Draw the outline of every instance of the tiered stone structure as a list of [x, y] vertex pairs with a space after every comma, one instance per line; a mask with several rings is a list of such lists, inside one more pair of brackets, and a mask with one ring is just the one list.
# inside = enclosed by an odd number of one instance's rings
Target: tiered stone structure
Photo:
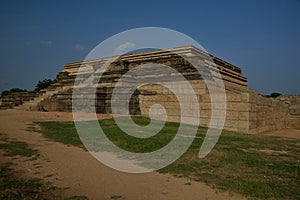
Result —
[[[300, 96], [284, 97], [280, 97], [275, 99], [263, 97], [247, 87], [247, 79], [243, 76], [240, 68], [202, 51], [192, 46], [185, 46], [171, 49], [159, 50], [148, 52], [123, 55], [119, 57], [103, 58], [80, 62], [69, 63], [64, 65], [64, 70], [56, 75], [57, 82], [45, 90], [43, 94], [33, 100], [29, 105], [25, 103], [19, 108], [24, 109], [32, 109], [52, 111], [72, 111], [72, 94], [74, 82], [76, 77], [79, 73], [91, 78], [89, 84], [93, 85], [97, 88], [96, 95], [96, 111], [99, 113], [111, 113], [111, 98], [112, 92], [116, 84], [124, 74], [137, 66], [148, 63], [155, 63], [165, 65], [171, 67], [176, 70], [188, 80], [196, 95], [200, 108], [200, 125], [207, 126], [210, 124], [212, 106], [210, 93], [218, 92], [219, 88], [215, 85], [213, 91], [209, 91], [206, 83], [211, 80], [214, 85], [213, 78], [218, 78], [214, 73], [217, 69], [220, 73], [225, 87], [226, 97], [226, 117], [224, 129], [246, 133], [256, 133], [287, 128], [300, 128]], [[149, 109], [153, 103], [162, 105], [167, 111], [168, 121], [180, 121], [180, 108], [176, 96], [167, 88], [158, 84], [147, 84], [137, 88], [130, 101], [129, 109], [131, 114], [140, 115], [148, 115]], [[185, 95], [186, 89], [180, 81], [175, 81], [174, 77], [169, 80], [170, 74], [165, 74], [162, 70], [160, 80], [165, 80], [170, 82], [174, 85]], [[203, 69], [201, 75], [184, 57], [200, 60], [209, 70]], [[99, 72], [97, 75], [97, 69], [106, 64], [110, 59], [116, 59], [107, 68], [99, 81]], [[83, 94], [75, 98], [84, 98], [88, 95], [94, 95], [87, 90], [83, 90]], [[194, 112], [194, 108], [191, 107], [181, 108], [182, 109], [188, 109], [189, 112]], [[190, 101], [189, 95], [186, 95], [185, 101]], [[219, 109], [216, 103], [214, 109]]]
[[10, 93], [1, 97], [0, 108], [1, 109], [7, 109], [16, 107], [21, 105], [25, 102], [27, 102], [33, 100], [37, 97], [41, 95], [43, 93], [41, 92], [37, 92], [29, 91], [27, 92], [16, 92]]

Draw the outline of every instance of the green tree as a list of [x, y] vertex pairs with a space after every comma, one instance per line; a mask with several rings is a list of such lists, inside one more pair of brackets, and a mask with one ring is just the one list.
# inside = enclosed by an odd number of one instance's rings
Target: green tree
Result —
[[270, 95], [263, 95], [266, 97], [271, 98], [275, 98], [282, 95], [281, 93], [273, 92], [275, 93], [271, 93]]
[[9, 94], [10, 91], [9, 90], [5, 90], [1, 92], [1, 97], [2, 97]]
[[11, 93], [23, 92], [27, 92], [27, 90], [25, 89], [16, 88], [12, 88], [9, 90], [5, 90], [1, 92], [1, 97], [5, 96]]
[[11, 90], [10, 88], [10, 93], [24, 92], [28, 91], [25, 89], [16, 88], [12, 88]]
[[56, 82], [54, 78], [54, 80], [49, 79], [45, 79], [43, 80], [38, 82], [36, 86], [35, 87], [35, 91], [39, 91], [48, 87], [52, 84]]
[[283, 94], [279, 93], [275, 92], [276, 93], [272, 93], [271, 92], [270, 97], [275, 98], [282, 95]]

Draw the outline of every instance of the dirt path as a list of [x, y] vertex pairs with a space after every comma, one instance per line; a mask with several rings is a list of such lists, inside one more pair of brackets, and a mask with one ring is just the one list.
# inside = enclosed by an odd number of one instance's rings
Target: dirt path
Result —
[[293, 138], [300, 139], [300, 130], [294, 129], [285, 129], [281, 130], [273, 131], [263, 133], [263, 135], [276, 136], [282, 137]]
[[[76, 195], [84, 195], [91, 199], [113, 199], [111, 198], [132, 200], [139, 199], [156, 199], [179, 199], [244, 199], [238, 195], [233, 196], [225, 192], [220, 192], [207, 186], [203, 183], [191, 181], [183, 178], [176, 178], [170, 175], [156, 173], [156, 172], [144, 174], [130, 174], [117, 171], [105, 166], [95, 159], [87, 152], [79, 148], [50, 141], [42, 137], [41, 133], [31, 132], [26, 130], [29, 124], [33, 121], [72, 121], [72, 113], [51, 112], [51, 113], [5, 110], [7, 111], [0, 111], [0, 132], [12, 139], [25, 142], [31, 145], [39, 151], [40, 156], [35, 160], [26, 160], [22, 158], [14, 159], [16, 169], [23, 169], [27, 177], [36, 177], [53, 183], [53, 185], [66, 189], [62, 191], [63, 198]], [[109, 117], [103, 115], [98, 117]]]

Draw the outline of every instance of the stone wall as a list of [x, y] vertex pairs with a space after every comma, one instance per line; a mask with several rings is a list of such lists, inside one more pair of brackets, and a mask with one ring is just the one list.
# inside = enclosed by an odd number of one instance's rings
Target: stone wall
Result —
[[293, 128], [300, 129], [300, 96], [296, 95], [291, 95], [287, 96], [281, 96], [276, 98], [276, 100], [284, 104], [287, 109], [288, 114], [285, 119], [285, 124], [286, 128]]
[[[255, 93], [248, 88], [240, 88], [240, 91], [230, 91], [226, 89], [226, 118], [224, 126], [224, 129], [237, 132], [248, 133], [259, 133], [267, 131], [277, 130], [287, 128], [299, 128], [300, 123], [299, 118], [297, 118], [295, 113], [300, 113], [299, 112], [300, 104], [298, 104], [297, 110], [291, 108], [295, 108], [295, 102], [291, 103], [290, 110], [287, 104], [277, 99], [267, 98]], [[153, 103], [154, 102], [163, 105], [168, 114], [167, 120], [178, 122], [180, 121], [180, 112], [181, 112], [179, 104], [175, 96], [168, 90], [162, 86], [154, 85], [148, 85], [140, 88], [141, 94], [140, 99], [141, 111], [142, 115], [148, 115], [149, 110]], [[205, 81], [192, 81], [191, 84], [197, 93], [197, 97], [200, 105], [200, 125], [207, 126], [210, 124], [212, 107], [210, 94], [209, 94], [204, 82]], [[187, 110], [192, 113], [194, 112], [193, 107], [181, 108]], [[216, 104], [214, 109], [218, 111], [218, 104]], [[290, 98], [285, 97], [285, 101]]]
[[[139, 88], [141, 94], [139, 98], [141, 107], [141, 114], [147, 116], [150, 108], [153, 104], [153, 103], [160, 104], [164, 107], [167, 113], [168, 118], [166, 119], [169, 121], [180, 122], [181, 113], [181, 109], [183, 109], [189, 113], [194, 116], [195, 109], [192, 105], [185, 107], [180, 107], [178, 100], [174, 94], [171, 91], [164, 87], [159, 85], [146, 85]], [[224, 125], [224, 129], [234, 131], [248, 133], [249, 131], [249, 114], [250, 104], [248, 100], [248, 93], [236, 92], [231, 92], [227, 91], [226, 98], [226, 110], [225, 114], [226, 120]], [[200, 119], [199, 124], [203, 126], [208, 126], [212, 123], [211, 120], [212, 113], [211, 115], [212, 108], [211, 97], [204, 81], [202, 80], [194, 80], [189, 82], [190, 83], [197, 96], [198, 101], [200, 110]], [[216, 112], [220, 111], [224, 111], [221, 105], [217, 101], [214, 105], [214, 109]], [[186, 101], [191, 101], [191, 97], [183, 91], [187, 88], [181, 88], [183, 93], [181, 94]], [[179, 88], [184, 84], [177, 83]], [[162, 112], [161, 110], [156, 112]]]
[[56, 111], [68, 111], [68, 112], [72, 111], [72, 90], [74, 83], [75, 78], [76, 76], [75, 75], [71, 75], [67, 72], [62, 71], [57, 74], [56, 79], [56, 83], [45, 89], [45, 91], [57, 91], [45, 98], [41, 98], [43, 99], [37, 103], [36, 108], [37, 110]]
[[255, 93], [250, 93], [249, 96], [250, 110], [249, 112], [250, 116], [249, 121], [250, 119], [250, 123], [249, 127], [250, 133], [258, 133], [267, 131], [276, 130], [287, 128], [286, 123], [288, 116], [289, 113], [287, 108], [285, 104], [275, 99], [271, 98], [267, 98]]
[[[186, 47], [180, 47], [169, 50], [159, 50], [143, 53], [139, 53], [124, 55], [118, 58], [107, 67], [100, 80], [99, 79], [100, 74], [97, 70], [105, 65], [107, 61], [113, 58], [102, 58], [88, 61], [69, 63], [64, 65], [64, 70], [56, 75], [57, 82], [46, 90], [47, 96], [39, 100], [34, 108], [39, 110], [56, 111], [72, 111], [72, 98], [83, 99], [89, 96], [95, 96], [96, 113], [111, 113], [111, 98], [113, 90], [116, 84], [125, 73], [138, 66], [148, 63], [154, 63], [168, 66], [178, 71], [189, 83], [195, 93], [200, 109], [200, 125], [207, 126], [211, 124], [212, 108], [211, 95], [217, 94], [220, 89], [216, 84], [213, 89], [208, 90], [205, 80], [209, 82], [213, 85], [215, 84], [212, 80], [220, 78], [215, 75], [215, 71], [220, 71], [225, 88], [226, 96], [226, 117], [224, 129], [244, 133], [257, 133], [285, 128], [300, 128], [300, 96], [289, 96], [279, 97], [275, 99], [263, 97], [247, 87], [247, 80], [242, 74], [242, 70], [233, 65], [191, 46]], [[183, 109], [194, 116], [195, 108], [189, 105], [180, 109], [178, 98], [168, 88], [158, 84], [146, 84], [137, 88], [137, 89], [130, 98], [129, 109], [130, 114], [149, 116], [149, 110], [153, 104], [161, 104], [165, 109], [167, 113], [167, 120], [170, 121], [180, 122], [181, 110]], [[155, 74], [159, 74], [159, 80], [164, 80], [166, 83], [171, 84], [179, 90], [180, 95], [185, 102], [189, 102], [193, 99], [189, 93], [187, 93], [188, 89], [180, 81], [176, 81], [177, 77], [162, 71]], [[72, 97], [73, 85], [77, 75], [82, 77], [79, 81], [85, 82], [92, 88], [96, 88], [96, 94], [88, 88], [82, 88], [82, 93]], [[203, 69], [201, 75], [183, 56], [193, 59], [199, 60], [207, 66], [210, 70]], [[213, 109], [221, 113], [225, 111], [219, 102], [216, 102]], [[188, 116], [185, 122], [193, 124], [197, 119]], [[163, 113], [162, 108], [154, 111], [158, 113]], [[83, 103], [82, 108], [87, 107]], [[83, 77], [90, 77], [87, 80]], [[145, 79], [150, 78], [145, 75]]]
[[42, 92], [37, 92], [32, 91], [28, 92], [16, 92], [10, 93], [1, 97], [0, 109], [6, 109], [10, 108], [11, 109], [18, 106], [24, 104], [22, 103], [27, 102], [31, 100], [32, 100], [42, 94], [40, 93]]

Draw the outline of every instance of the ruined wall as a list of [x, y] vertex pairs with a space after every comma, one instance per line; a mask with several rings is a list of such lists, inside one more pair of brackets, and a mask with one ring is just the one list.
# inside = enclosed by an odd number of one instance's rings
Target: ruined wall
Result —
[[285, 119], [285, 124], [286, 128], [293, 128], [300, 129], [300, 96], [296, 95], [291, 95], [287, 96], [280, 96], [276, 98], [276, 101], [278, 101], [284, 104], [287, 109], [288, 113], [288, 114]]
[[1, 97], [0, 108], [1, 109], [6, 109], [10, 108], [11, 109], [17, 106], [21, 105], [25, 102], [32, 100], [42, 94], [42, 92], [36, 92], [31, 91], [27, 92], [16, 92], [10, 93]]
[[[240, 87], [239, 90], [230, 91], [229, 89], [226, 89], [226, 120], [224, 125], [224, 129], [237, 132], [246, 133], [257, 133], [288, 128], [293, 128], [300, 129], [300, 96], [284, 96], [276, 98], [266, 98], [248, 88]], [[170, 91], [163, 87], [156, 85], [148, 85], [140, 88], [141, 94], [140, 99], [141, 111], [142, 115], [148, 115], [149, 109], [154, 102], [162, 105], [166, 108], [168, 115], [168, 121], [180, 122], [180, 106], [175, 96]], [[191, 84], [197, 93], [197, 97], [200, 105], [200, 125], [205, 126], [209, 125], [211, 118], [211, 111], [212, 107], [210, 95], [207, 89], [204, 81], [199, 80], [197, 81], [191, 81]], [[181, 108], [184, 109], [188, 109], [190, 113], [194, 112], [193, 107]], [[214, 105], [219, 109], [218, 108], [218, 104]], [[228, 88], [228, 84], [224, 85]]]
[[[180, 108], [178, 100], [172, 92], [166, 88], [158, 85], [147, 85], [140, 88], [141, 95], [140, 96], [141, 114], [148, 116], [149, 108], [155, 103], [161, 104], [166, 109], [168, 116], [167, 120], [169, 121], [180, 122], [181, 113], [181, 109], [184, 109], [191, 113], [191, 116], [194, 116], [195, 108], [191, 106]], [[236, 92], [232, 92], [226, 91], [226, 99], [227, 97], [226, 106], [226, 111], [224, 129], [238, 132], [247, 133], [249, 132], [249, 116], [250, 104], [248, 100], [248, 93]], [[201, 126], [209, 126], [210, 124], [215, 125], [211, 120], [212, 112], [211, 114], [212, 106], [210, 94], [206, 86], [206, 83], [202, 80], [194, 80], [190, 82], [197, 96], [198, 101], [200, 110], [200, 120], [199, 122]], [[213, 105], [216, 112], [223, 110], [222, 106], [217, 102]], [[187, 95], [183, 98], [189, 101], [190, 96], [184, 93], [185, 88], [181, 88], [183, 92], [181, 95]], [[177, 83], [173, 84], [179, 84], [178, 87], [182, 87], [183, 84]], [[216, 121], [221, 116], [217, 115]], [[195, 120], [194, 118], [189, 120]]]
[[[72, 111], [72, 98], [84, 99], [89, 96], [96, 96], [95, 103], [97, 113], [111, 113], [111, 98], [113, 90], [117, 83], [124, 74], [137, 66], [149, 63], [153, 63], [165, 65], [171, 67], [179, 72], [189, 83], [195, 92], [200, 108], [200, 125], [207, 126], [211, 123], [211, 114], [212, 108], [211, 95], [217, 94], [220, 89], [216, 86], [212, 89], [208, 90], [204, 77], [204, 75], [207, 82], [216, 78], [214, 72], [218, 70], [221, 74], [225, 86], [226, 98], [226, 120], [224, 125], [224, 129], [244, 133], [257, 133], [285, 128], [300, 128], [300, 96], [285, 96], [274, 99], [264, 97], [256, 93], [247, 87], [247, 80], [242, 74], [241, 69], [216, 57], [207, 54], [196, 48], [191, 46], [174, 48], [171, 52], [167, 50], [160, 50], [143, 53], [130, 54], [121, 56], [108, 66], [106, 71], [102, 75], [101, 79], [99, 80], [100, 73], [96, 70], [103, 67], [109, 58], [103, 58], [89, 61], [69, 63], [64, 65], [64, 70], [56, 75], [57, 82], [49, 88], [46, 89], [44, 94], [36, 99], [36, 104], [32, 107], [32, 102], [29, 108], [33, 109], [51, 111]], [[130, 115], [143, 115], [148, 116], [150, 107], [154, 104], [160, 104], [166, 109], [168, 121], [180, 122], [181, 108], [194, 116], [195, 108], [188, 105], [186, 107], [180, 108], [177, 97], [167, 88], [161, 85], [155, 84], [147, 84], [137, 88], [137, 89], [130, 99], [129, 108]], [[187, 89], [180, 81], [174, 81], [177, 77], [162, 71], [157, 73], [160, 79], [176, 87], [185, 102], [190, 102], [192, 99]], [[92, 93], [89, 89], [83, 88], [82, 93], [76, 96], [72, 96], [73, 86], [77, 74], [90, 77], [87, 84], [96, 89], [96, 95]], [[186, 55], [190, 58], [200, 59], [210, 70], [204, 70], [202, 75], [185, 59], [177, 54], [174, 54], [174, 51], [182, 55]], [[223, 112], [221, 104], [217, 102], [212, 109]], [[193, 124], [195, 119], [188, 116], [187, 120]], [[154, 112], [161, 113], [164, 111], [159, 109]], [[79, 81], [88, 81], [83, 78]], [[79, 105], [84, 108], [87, 105]]]
[[72, 111], [72, 90], [76, 76], [75, 75], [71, 75], [67, 72], [62, 71], [57, 74], [56, 79], [56, 83], [45, 89], [45, 91], [55, 91], [54, 93], [44, 97], [38, 102], [37, 101], [36, 108], [37, 110], [50, 111]]
[[56, 94], [54, 94], [49, 97], [44, 99], [37, 103], [37, 107], [36, 105], [37, 110], [46, 111], [66, 111], [71, 112], [72, 110], [72, 89], [69, 89], [67, 90], [60, 91]]
[[255, 93], [250, 93], [249, 96], [249, 103], [251, 104], [250, 111], [250, 133], [258, 133], [267, 131], [276, 130], [287, 128], [286, 123], [288, 116], [288, 110], [285, 104], [275, 99], [271, 98], [267, 98]]

